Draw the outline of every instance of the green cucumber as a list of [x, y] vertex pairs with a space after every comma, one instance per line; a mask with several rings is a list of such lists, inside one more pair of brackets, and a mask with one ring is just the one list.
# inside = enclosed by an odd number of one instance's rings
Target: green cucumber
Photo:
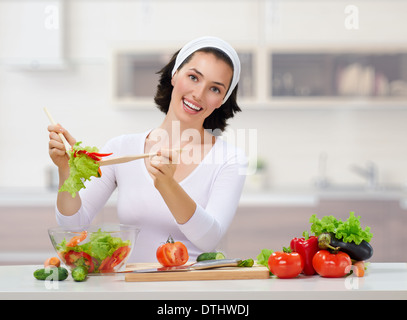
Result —
[[65, 280], [68, 276], [68, 270], [62, 267], [45, 267], [47, 268], [43, 268], [35, 270], [33, 274], [36, 279], [39, 280], [49, 280], [51, 281], [56, 280], [61, 281]]
[[210, 260], [214, 260], [225, 259], [225, 255], [221, 252], [207, 252], [200, 254], [197, 258], [197, 262], [201, 261]]

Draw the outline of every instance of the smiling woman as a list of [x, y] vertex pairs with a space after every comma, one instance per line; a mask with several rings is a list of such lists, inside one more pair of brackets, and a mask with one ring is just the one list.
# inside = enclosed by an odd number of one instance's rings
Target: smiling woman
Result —
[[[227, 91], [233, 72], [229, 66], [211, 53], [196, 52], [188, 63], [174, 73], [171, 83], [174, 87], [168, 112], [166, 117], [170, 120], [185, 118], [185, 125], [192, 127], [197, 130], [204, 128], [203, 124], [206, 118], [210, 117], [214, 110], [220, 108]], [[187, 112], [184, 115], [183, 111]]]
[[[204, 40], [202, 45], [208, 45], [207, 47], [203, 47], [198, 49], [194, 52], [187, 51], [188, 45], [184, 51], [175, 53], [169, 63], [159, 72], [161, 76], [156, 95], [155, 100], [160, 110], [167, 113], [170, 105], [173, 88], [172, 78], [174, 74], [184, 67], [184, 65], [189, 63], [193, 57], [202, 53], [206, 53], [217, 61], [216, 65], [220, 65], [229, 66], [233, 74], [223, 83], [214, 80], [215, 90], [220, 90], [216, 87], [221, 87], [224, 91], [222, 101], [222, 108], [215, 109], [204, 121], [204, 128], [214, 130], [219, 128], [222, 132], [226, 128], [228, 119], [233, 117], [236, 112], [240, 112], [241, 110], [236, 101], [238, 86], [238, 80], [240, 76], [240, 63], [237, 54], [230, 56], [220, 49], [216, 47], [212, 47], [204, 42], [208, 38], [201, 38], [196, 42], [200, 43], [200, 39]], [[191, 67], [192, 76], [195, 80], [197, 76], [204, 77], [204, 75], [193, 67]], [[180, 57], [184, 54], [184, 61]], [[231, 56], [235, 62], [233, 64]], [[224, 76], [227, 76], [227, 72]], [[185, 56], [185, 51], [187, 55]]]
[[[171, 235], [174, 240], [182, 242], [187, 247], [190, 259], [194, 260], [201, 252], [215, 250], [233, 219], [243, 187], [247, 162], [244, 152], [220, 139], [214, 134], [225, 130], [227, 120], [240, 110], [236, 102], [237, 86], [240, 75], [240, 61], [234, 49], [220, 38], [204, 37], [188, 42], [160, 72], [161, 76], [155, 97], [158, 106], [166, 115], [161, 125], [144, 133], [123, 135], [109, 140], [101, 152], [111, 152], [116, 156], [131, 154], [156, 152], [157, 156], [124, 164], [103, 167], [103, 175], [99, 178], [88, 181], [75, 199], [65, 192], [58, 193], [56, 213], [58, 223], [64, 225], [90, 224], [117, 186], [119, 191], [118, 200], [118, 216], [121, 223], [135, 225], [141, 229], [136, 247], [129, 262], [154, 262], [157, 248]], [[72, 146], [76, 141], [62, 126], [50, 126], [50, 156], [59, 169], [60, 185], [70, 175], [63, 144], [57, 133], [63, 133]]]

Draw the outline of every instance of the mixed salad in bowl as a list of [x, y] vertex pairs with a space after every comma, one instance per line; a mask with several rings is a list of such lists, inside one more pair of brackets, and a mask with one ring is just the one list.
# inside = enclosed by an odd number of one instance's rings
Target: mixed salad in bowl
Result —
[[111, 225], [72, 227], [62, 227], [52, 228], [48, 230], [51, 241], [60, 259], [68, 268], [72, 270], [77, 267], [82, 266], [86, 268], [89, 274], [96, 273], [107, 273], [116, 272], [122, 269], [131, 253], [140, 230], [133, 226], [118, 224], [120, 225]]

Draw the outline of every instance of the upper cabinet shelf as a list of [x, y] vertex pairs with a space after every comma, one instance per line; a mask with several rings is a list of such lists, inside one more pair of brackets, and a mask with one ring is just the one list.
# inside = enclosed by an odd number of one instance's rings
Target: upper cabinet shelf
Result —
[[[242, 106], [248, 108], [259, 107], [263, 108], [314, 107], [341, 107], [372, 106], [376, 107], [407, 106], [407, 51], [398, 50], [394, 51], [361, 50], [331, 51], [320, 49], [313, 51], [297, 49], [275, 50], [267, 48], [260, 49], [255, 47], [238, 50], [242, 65], [241, 79], [239, 85], [239, 101]], [[158, 49], [147, 52], [134, 49], [115, 51], [113, 58], [113, 101], [115, 105], [131, 107], [153, 105], [153, 99], [159, 77], [157, 73], [170, 59], [173, 51], [166, 49]]]
[[271, 65], [270, 72], [271, 78], [270, 97], [341, 97], [392, 98], [407, 97], [407, 53], [401, 53], [354, 53], [350, 52], [344, 53], [297, 53], [288, 52], [284, 53], [270, 53]]
[[[168, 63], [171, 58], [172, 54], [176, 50], [160, 49], [146, 51], [135, 49], [117, 50], [113, 55], [112, 72], [113, 83], [112, 84], [112, 93], [113, 103], [118, 106], [123, 107], [151, 106], [154, 102], [153, 101], [159, 79], [158, 72]], [[241, 76], [238, 93], [239, 99], [246, 100], [255, 100], [255, 84], [256, 84], [254, 64], [254, 53], [249, 50], [238, 51], [238, 54], [242, 63]]]

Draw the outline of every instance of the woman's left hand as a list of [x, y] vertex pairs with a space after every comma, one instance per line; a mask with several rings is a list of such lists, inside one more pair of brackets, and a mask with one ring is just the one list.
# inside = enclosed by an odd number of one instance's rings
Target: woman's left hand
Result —
[[177, 166], [178, 152], [171, 150], [165, 149], [161, 149], [157, 154], [150, 159], [150, 165], [148, 169], [154, 180], [154, 184], [156, 188], [158, 188], [163, 185], [174, 181], [174, 176]]

